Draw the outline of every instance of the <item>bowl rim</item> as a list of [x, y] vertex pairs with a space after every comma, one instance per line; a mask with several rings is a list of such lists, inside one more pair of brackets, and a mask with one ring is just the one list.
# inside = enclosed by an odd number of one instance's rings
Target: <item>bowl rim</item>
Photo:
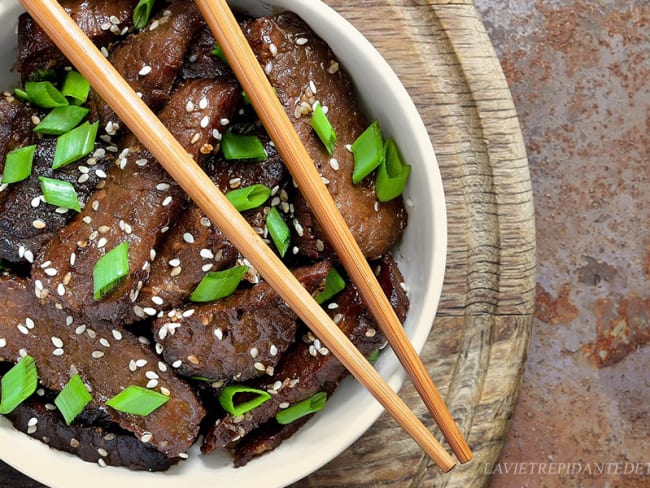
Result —
[[[402, 109], [406, 117], [399, 121], [413, 137], [414, 147], [404, 148], [408, 151], [417, 151], [415, 157], [429, 163], [418, 176], [419, 184], [429, 188], [432, 210], [430, 214], [430, 224], [434, 232], [429, 246], [434, 253], [430, 256], [432, 273], [427, 276], [419, 276], [419, 288], [426, 291], [418, 318], [408, 317], [405, 326], [416, 351], [421, 351], [430, 333], [441, 293], [446, 263], [447, 241], [446, 208], [442, 180], [429, 135], [408, 92], [387, 62], [356, 28], [333, 9], [319, 0], [277, 0], [273, 2], [252, 0], [234, 0], [230, 3], [254, 13], [260, 9], [267, 11], [292, 10], [302, 17], [319, 36], [325, 38], [340, 60], [353, 44], [369, 68], [364, 71], [363, 83], [390, 90], [392, 106], [384, 110]], [[264, 470], [265, 486], [283, 486], [301, 479], [321, 467], [346, 449], [370, 428], [383, 412], [383, 408], [353, 378], [347, 378], [334, 394], [326, 409], [337, 413], [342, 409], [343, 398], [353, 394], [362, 406], [346, 421], [352, 428], [338, 430], [336, 435], [318, 439], [313, 428], [319, 421], [318, 415], [279, 448], [250, 464]], [[79, 486], [90, 476], [97, 475], [97, 465], [85, 462], [70, 454], [56, 451], [12, 428], [6, 418], [0, 418], [0, 458], [25, 474], [54, 488]], [[179, 481], [200, 483], [208, 478], [187, 479], [190, 460], [164, 473], [142, 473], [134, 479], [133, 472], [122, 468], [107, 467], [93, 482], [98, 488], [114, 486], [117, 481], [125, 486], [154, 480], [160, 488], [176, 486]], [[213, 454], [207, 460], [192, 449], [191, 455], [203, 468], [200, 475], [211, 475], [214, 482], [214, 470], [226, 467], [232, 471], [232, 482], [242, 483], [244, 479], [240, 474], [247, 468], [234, 469], [228, 456], [221, 453]], [[386, 350], [375, 365], [392, 389], [399, 390], [407, 377], [391, 350]], [[381, 119], [380, 124], [387, 134], [403, 128], [390, 125], [391, 118], [384, 114], [371, 114]], [[38, 463], [33, 462], [29, 454], [45, 455], [48, 451], [52, 460], [56, 460], [58, 468], [53, 471], [51, 464], [39, 459]], [[7, 0], [0, 2], [0, 18], [19, 11]], [[277, 455], [284, 452], [300, 452], [300, 462], [285, 466], [275, 461], [289, 460], [289, 455]], [[304, 449], [303, 443], [317, 441], [318, 449]], [[358, 86], [359, 80], [352, 76], [354, 83]], [[330, 422], [337, 418], [333, 412]], [[412, 259], [409, 255], [401, 259]]]

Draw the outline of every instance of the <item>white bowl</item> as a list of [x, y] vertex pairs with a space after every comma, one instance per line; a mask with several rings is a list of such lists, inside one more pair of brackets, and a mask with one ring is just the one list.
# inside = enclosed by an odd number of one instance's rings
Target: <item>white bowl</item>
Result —
[[[442, 287], [446, 254], [446, 212], [441, 177], [427, 131], [406, 91], [387, 63], [360, 33], [331, 8], [316, 0], [277, 0], [273, 1], [241, 0], [230, 3], [256, 16], [284, 10], [295, 11], [329, 44], [357, 86], [364, 86], [358, 96], [369, 117], [378, 119], [384, 133], [395, 139], [404, 157], [412, 166], [412, 173], [404, 195], [415, 205], [409, 208], [409, 226], [395, 253], [409, 288], [411, 308], [404, 327], [417, 351], [421, 350], [430, 332]], [[284, 486], [308, 475], [345, 450], [377, 420], [383, 409], [362, 386], [351, 378], [344, 381], [323, 410], [297, 433], [278, 448], [241, 468], [235, 469], [225, 452], [203, 457], [195, 447], [186, 461], [164, 473], [141, 473], [113, 467], [103, 468], [63, 452], [57, 451], [15, 430], [5, 418], [0, 417], [0, 458], [25, 474], [53, 488], [85, 487], [90, 481], [94, 488], [149, 486], [160, 488], [186, 486], [223, 486], [246, 487], [263, 483], [266, 488]], [[17, 84], [17, 76], [9, 70], [15, 59], [15, 23], [21, 8], [15, 0], [0, 0], [0, 89], [11, 89]], [[396, 391], [406, 377], [392, 352], [385, 350], [375, 366]]]

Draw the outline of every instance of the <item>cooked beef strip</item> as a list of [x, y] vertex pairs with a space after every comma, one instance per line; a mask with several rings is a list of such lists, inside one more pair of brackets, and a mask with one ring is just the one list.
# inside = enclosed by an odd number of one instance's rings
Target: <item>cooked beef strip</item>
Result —
[[[148, 346], [141, 343], [138, 337], [116, 325], [75, 321], [65, 310], [61, 310], [41, 298], [43, 294], [38, 282], [33, 283], [16, 277], [0, 277], [0, 335], [2, 339], [0, 350], [0, 361], [15, 361], [26, 353], [34, 358], [41, 383], [48, 390], [61, 391], [75, 372], [92, 388], [93, 401], [85, 408], [99, 411], [122, 428], [130, 432], [172, 458], [186, 452], [196, 439], [205, 411], [192, 389], [182, 380], [175, 376]], [[148, 416], [138, 416], [119, 412], [105, 405], [105, 401], [131, 385], [146, 386], [169, 394], [169, 402]]]
[[4, 197], [0, 199], [0, 258], [10, 262], [31, 262], [43, 244], [47, 242], [76, 215], [76, 211], [61, 209], [45, 203], [39, 180], [41, 176], [69, 182], [73, 184], [81, 206], [85, 205], [98, 186], [102, 186], [110, 163], [114, 158], [100, 144], [96, 144], [96, 150], [88, 156], [57, 170], [51, 169], [56, 146], [56, 138], [44, 138], [38, 145], [34, 155], [31, 177], [13, 184], [3, 191]]
[[[190, 377], [204, 377], [214, 381], [243, 381], [266, 374], [271, 375], [282, 354], [294, 340], [297, 327], [297, 317], [284, 301], [265, 281], [248, 289], [242, 289], [227, 297], [212, 303], [187, 305], [156, 320], [152, 326], [155, 340], [163, 346], [163, 356], [166, 362], [173, 365], [179, 374]], [[311, 294], [321, 289], [331, 266], [329, 262], [324, 261], [315, 265], [295, 270], [294, 275]]]
[[[150, 277], [140, 292], [137, 303], [141, 310], [152, 308], [162, 310], [167, 310], [179, 306], [185, 301], [207, 272], [220, 270], [232, 266], [238, 257], [238, 252], [234, 246], [197, 206], [191, 203], [168, 234], [152, 262]], [[285, 185], [287, 172], [275, 149], [266, 138], [266, 150], [269, 157], [266, 161], [258, 163], [224, 162], [221, 154], [211, 156], [205, 166], [205, 171], [211, 178], [222, 192], [226, 193], [234, 187], [245, 187], [255, 184], [263, 184], [270, 188], [279, 188]], [[250, 224], [263, 232], [264, 224], [263, 207], [243, 212], [244, 216]]]
[[8, 92], [4, 92], [0, 98], [0, 174], [2, 174], [7, 153], [18, 148], [33, 144], [36, 139], [33, 129], [32, 117], [41, 115], [39, 110], [26, 103], [21, 102]]
[[232, 74], [230, 67], [216, 55], [212, 54], [213, 49], [215, 48], [216, 42], [209, 29], [201, 29], [193, 41], [187, 54], [186, 59], [181, 71], [181, 75], [184, 79], [207, 78], [212, 78]]
[[[328, 189], [366, 257], [370, 259], [377, 258], [390, 250], [397, 241], [406, 225], [407, 216], [401, 198], [380, 204], [375, 195], [373, 178], [367, 178], [358, 185], [352, 184], [353, 156], [344, 146], [352, 144], [367, 127], [366, 120], [354, 98], [352, 85], [346, 75], [338, 66], [336, 59], [326, 43], [309, 30], [308, 26], [293, 13], [283, 13], [270, 18], [261, 18], [245, 22], [243, 30], [260, 63], [264, 67], [268, 77], [294, 126], [321, 174], [328, 182]], [[320, 255], [322, 246], [317, 244], [317, 240], [326, 241], [306, 205], [299, 205], [300, 195], [296, 202], [296, 218], [303, 228], [303, 235], [298, 237], [298, 244], [303, 254], [316, 258]], [[329, 108], [327, 115], [337, 134], [338, 140], [333, 156], [328, 154], [311, 126], [311, 108], [316, 101]], [[334, 166], [330, 163], [333, 158], [338, 162]]]
[[[104, 188], [95, 193], [81, 213], [50, 241], [37, 261], [33, 271], [33, 278], [41, 281], [53, 301], [60, 303], [72, 314], [89, 320], [122, 323], [136, 320], [132, 305], [149, 274], [151, 263], [163, 235], [176, 220], [187, 197], [167, 173], [134, 138], [130, 137], [109, 172]], [[229, 80], [194, 80], [179, 87], [158, 117], [197, 161], [203, 156], [201, 152], [212, 140], [212, 131], [221, 125], [221, 119], [231, 117], [239, 103], [239, 88]], [[121, 284], [100, 300], [93, 299], [93, 268], [101, 256], [123, 242], [129, 243], [129, 274]], [[47, 262], [56, 275], [50, 277], [41, 266]], [[194, 103], [194, 110], [187, 112], [186, 107], [188, 102]]]
[[[60, 3], [92, 41], [100, 47], [106, 46], [118, 39], [125, 34], [124, 30], [132, 28], [132, 16], [137, 0], [62, 0]], [[64, 56], [35, 21], [26, 13], [19, 16], [18, 27], [18, 56], [16, 66], [16, 70], [21, 74], [23, 81], [27, 81], [33, 72], [46, 69], [56, 69], [61, 68], [69, 64]]]
[[52, 410], [53, 404], [45, 404], [35, 399], [30, 399], [19, 406], [7, 416], [16, 428], [56, 449], [74, 454], [87, 462], [97, 462], [101, 465], [124, 466], [132, 470], [162, 471], [166, 470], [181, 458], [171, 458], [149, 444], [142, 442], [131, 434], [109, 426], [84, 425], [76, 421], [70, 425], [66, 424], [59, 412]]
[[[228, 414], [214, 423], [207, 432], [201, 450], [206, 454], [239, 440], [258, 427], [273, 418], [281, 408], [309, 398], [319, 391], [330, 391], [348, 373], [343, 366], [310, 332], [303, 340], [295, 342], [283, 356], [275, 369], [273, 377], [275, 381], [271, 383], [265, 378], [249, 382], [250, 386], [272, 392], [272, 398], [239, 418]], [[349, 284], [334, 300], [338, 307], [328, 311], [333, 320], [359, 350], [366, 356], [381, 346], [384, 341], [383, 336], [377, 330], [376, 325], [368, 313], [354, 285]], [[386, 266], [388, 270], [379, 270], [378, 277], [385, 293], [396, 306], [396, 312], [402, 322], [405, 318], [405, 313], [408, 307], [408, 299], [400, 285], [402, 280], [396, 265], [391, 265], [392, 258], [388, 255], [379, 262], [380, 269]]]
[[[146, 28], [130, 36], [111, 50], [109, 56], [110, 62], [135, 91], [142, 94], [142, 98], [149, 107], [156, 112], [169, 99], [176, 79], [193, 36], [203, 25], [198, 9], [193, 1], [187, 0], [178, 0], [170, 4], [149, 26], [158, 25], [155, 29]], [[119, 131], [125, 129], [114, 112], [99, 96], [96, 92], [92, 92], [90, 98], [91, 118], [99, 120], [102, 128], [106, 129], [107, 135], [114, 135]]]
[[314, 414], [310, 414], [285, 425], [281, 425], [274, 421], [268, 422], [257, 429], [243, 439], [234, 447], [234, 466], [238, 468], [244, 466], [253, 459], [273, 450], [299, 430]]

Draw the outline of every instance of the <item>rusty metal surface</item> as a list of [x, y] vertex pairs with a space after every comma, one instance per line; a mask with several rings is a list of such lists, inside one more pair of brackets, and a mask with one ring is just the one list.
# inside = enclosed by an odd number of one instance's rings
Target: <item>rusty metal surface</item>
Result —
[[538, 278], [536, 316], [523, 387], [511, 430], [498, 464], [492, 468], [492, 487], [618, 486], [633, 487], [650, 486], [650, 314], [650, 230], [647, 224], [650, 219], [650, 4], [645, 0], [474, 0], [504, 68], [520, 118], [528, 152], [536, 209]]

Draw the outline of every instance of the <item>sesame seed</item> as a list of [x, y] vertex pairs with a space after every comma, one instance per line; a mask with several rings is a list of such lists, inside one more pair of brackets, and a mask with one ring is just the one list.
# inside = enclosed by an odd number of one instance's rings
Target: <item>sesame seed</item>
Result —
[[309, 88], [314, 96], [317, 92], [317, 89], [315, 84], [313, 80], [310, 80], [309, 83]]
[[156, 29], [160, 24], [158, 20], [154, 20], [151, 24], [149, 28], [150, 31], [152, 31]]
[[307, 44], [308, 40], [307, 38], [301, 38], [303, 37], [296, 39], [296, 41], [295, 41], [298, 46], [302, 46], [306, 44]]
[[227, 118], [221, 118], [220, 120], [220, 124], [223, 126], [225, 126], [229, 124], [230, 122], [231, 121]]
[[141, 76], [145, 76], [149, 74], [152, 70], [151, 66], [147, 65], [144, 65], [138, 73]]
[[123, 337], [122, 333], [118, 330], [116, 329], [112, 329], [112, 333], [113, 337], [117, 340], [121, 340]]
[[169, 266], [173, 267], [177, 267], [180, 266], [181, 262], [180, 259], [176, 258], [174, 258], [168, 262]]
[[91, 356], [96, 359], [102, 358], [104, 356], [104, 352], [96, 350], [91, 353]]
[[2, 348], [6, 346], [7, 344], [7, 342], [5, 338], [0, 337], [0, 348]]
[[146, 388], [151, 389], [153, 389], [157, 387], [159, 382], [157, 379], [152, 379], [148, 381], [146, 385]]
[[164, 207], [168, 206], [172, 201], [173, 200], [171, 196], [168, 196], [163, 200], [162, 205]]
[[164, 300], [161, 297], [157, 296], [153, 296], [152, 295], [151, 300], [154, 304], [159, 305], [159, 306], [164, 304]]
[[334, 74], [339, 71], [340, 65], [339, 67], [339, 63], [333, 60], [330, 65], [327, 71], [331, 74]]
[[39, 219], [32, 221], [32, 226], [37, 229], [44, 229], [46, 226], [45, 222]]
[[71, 438], [70, 442], [70, 446], [74, 448], [78, 448], [80, 446], [80, 442], [76, 439], [75, 438]]
[[223, 338], [223, 332], [221, 328], [215, 328], [214, 333], [215, 337], [219, 340], [222, 340]]
[[140, 437], [140, 441], [144, 443], [146, 443], [150, 442], [153, 438], [153, 434], [146, 432]]
[[56, 348], [53, 352], [52, 354], [55, 356], [62, 356], [64, 354], [64, 350], [61, 348]]
[[110, 57], [109, 56], [109, 53], [107, 48], [104, 46], [102, 46], [100, 50], [102, 55], [106, 58]]
[[75, 330], [75, 334], [77, 335], [81, 335], [86, 331], [87, 327], [85, 324], [80, 324]]
[[182, 361], [180, 360], [178, 360], [172, 363], [172, 367], [176, 369], [180, 367], [182, 365]]
[[146, 371], [145, 373], [145, 377], [149, 379], [158, 379], [159, 377], [159, 375], [153, 371]]
[[284, 409], [288, 408], [290, 405], [290, 403], [288, 402], [283, 402], [278, 405], [280, 407], [278, 408]]
[[163, 373], [168, 371], [168, 367], [167, 364], [161, 361], [159, 361], [158, 364], [158, 369]]
[[191, 354], [193, 355], [188, 355], [187, 358], [190, 363], [197, 365], [201, 362], [199, 360], [195, 355]]
[[28, 329], [32, 329], [36, 326], [35, 325], [34, 321], [30, 318], [26, 318], [25, 323]]
[[187, 318], [192, 317], [190, 316], [194, 315], [195, 311], [194, 309], [187, 309], [189, 310], [185, 310], [182, 314], [182, 317]]
[[194, 108], [194, 104], [192, 101], [188, 101], [185, 107], [185, 108], [188, 113], [193, 111], [195, 107]]
[[31, 202], [31, 206], [34, 208], [37, 208], [40, 204], [41, 200], [41, 197], [39, 196], [35, 197], [34, 197]]
[[254, 347], [250, 349], [249, 353], [252, 358], [256, 358], [258, 356], [259, 352], [257, 348], [255, 347]]
[[103, 179], [107, 178], [107, 174], [101, 169], [97, 168], [99, 169], [96, 169], [95, 173], [99, 178]]
[[110, 347], [110, 342], [106, 339], [101, 337], [99, 341], [102, 346], [106, 347]]
[[195, 241], [193, 235], [190, 233], [184, 233], [183, 238], [184, 241], [189, 244], [193, 244]]
[[33, 263], [34, 259], [34, 255], [33, 254], [30, 250], [26, 250], [24, 254], [24, 257], [29, 263]]
[[77, 180], [78, 183], [84, 183], [88, 181], [89, 179], [89, 175], [87, 174], [82, 174]]
[[159, 183], [156, 187], [157, 190], [160, 191], [165, 191], [169, 190], [170, 186], [168, 183]]
[[208, 99], [205, 97], [203, 97], [199, 102], [199, 108], [202, 110], [206, 109], [208, 106]]
[[[166, 396], [170, 396], [171, 395], [171, 391], [167, 388], [165, 387], [161, 387], [160, 390], [161, 393]], [[181, 457], [185, 456], [185, 458], [189, 457], [186, 455], [188, 454], [182, 453], [178, 456]]]
[[214, 257], [214, 253], [209, 249], [205, 248], [200, 251], [200, 256], [204, 259], [213, 259]]
[[266, 369], [266, 368], [262, 363], [258, 362], [257, 361], [254, 365], [254, 368], [259, 371], [265, 371]]
[[203, 117], [200, 122], [200, 126], [201, 128], [205, 128], [209, 125], [210, 121], [210, 117], [206, 115], [206, 116]]
[[109, 454], [108, 453], [105, 449], [101, 448], [98, 448], [97, 451], [100, 456], [105, 457]]
[[366, 337], [370, 338], [375, 337], [377, 331], [375, 329], [371, 328], [370, 328], [366, 330], [365, 335]]
[[137, 360], [136, 361], [136, 366], [139, 367], [143, 367], [149, 362], [145, 359], [139, 359]]
[[143, 312], [147, 315], [152, 317], [156, 315], [157, 314], [157, 310], [151, 307], [144, 307], [143, 310]]
[[29, 334], [29, 332], [27, 328], [22, 324], [19, 324], [17, 327], [20, 332], [25, 335]]
[[64, 287], [63, 283], [60, 283], [57, 287], [57, 294], [60, 296], [64, 296], [66, 292], [65, 285]]
[[61, 338], [54, 336], [52, 338], [51, 336], [51, 341], [54, 346], [58, 348], [62, 348], [63, 346], [63, 342]]
[[339, 164], [338, 160], [334, 158], [331, 158], [329, 162], [330, 167], [335, 171], [338, 171], [340, 167]]
[[70, 265], [73, 266], [75, 265], [76, 259], [76, 255], [75, 253], [71, 253], [70, 258]]
[[276, 356], [278, 354], [278, 350], [277, 347], [273, 344], [272, 344], [269, 351], [271, 355], [272, 356]]

